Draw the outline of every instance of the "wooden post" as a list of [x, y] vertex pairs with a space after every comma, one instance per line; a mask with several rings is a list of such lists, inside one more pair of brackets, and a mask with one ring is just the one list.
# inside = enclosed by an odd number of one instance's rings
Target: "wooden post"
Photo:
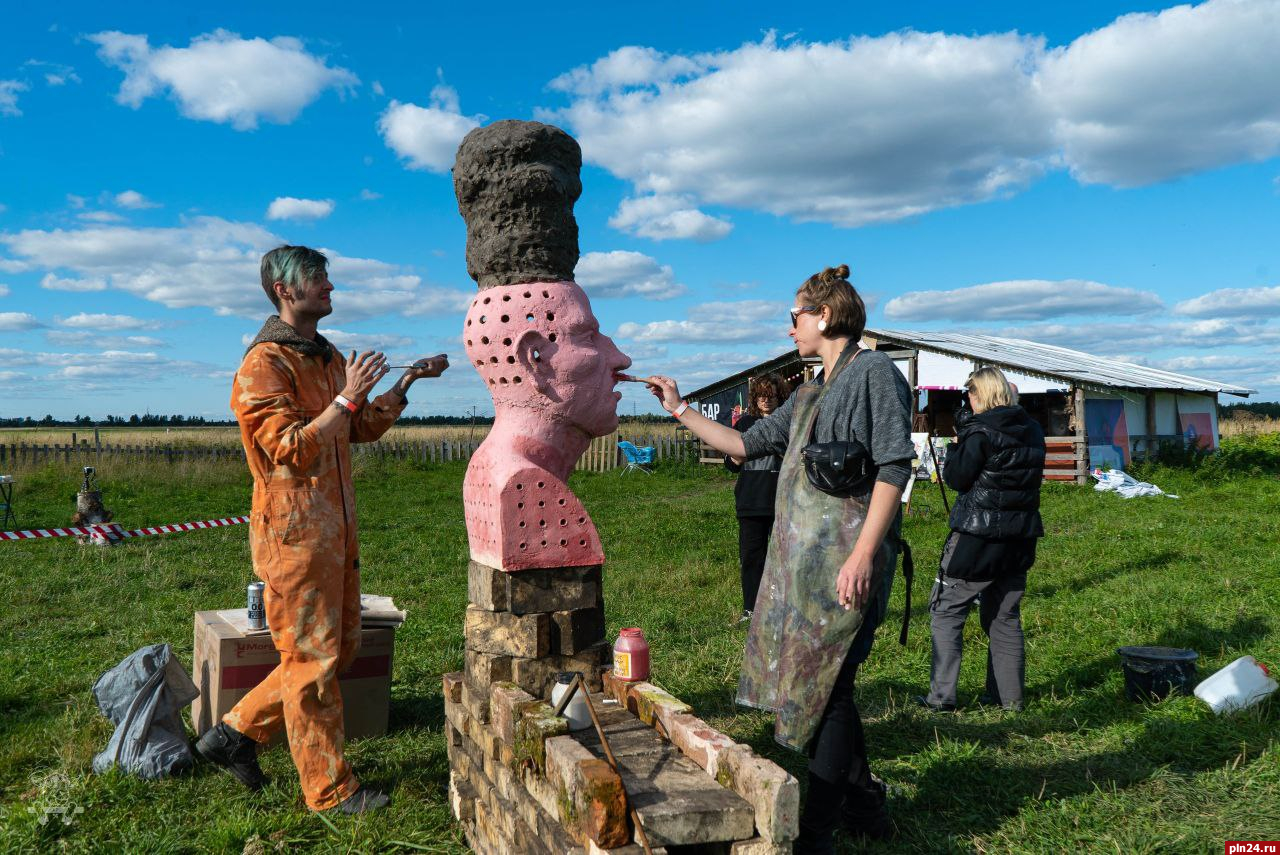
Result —
[[1145, 459], [1149, 461], [1154, 458], [1156, 451], [1155, 445], [1157, 432], [1156, 421], [1156, 407], [1155, 392], [1147, 392], [1145, 397], [1146, 407], [1146, 452]]
[[1082, 485], [1087, 483], [1088, 456], [1087, 449], [1087, 437], [1085, 427], [1085, 395], [1083, 387], [1075, 386], [1072, 390], [1074, 408], [1073, 416], [1077, 458], [1076, 477], [1076, 483]]

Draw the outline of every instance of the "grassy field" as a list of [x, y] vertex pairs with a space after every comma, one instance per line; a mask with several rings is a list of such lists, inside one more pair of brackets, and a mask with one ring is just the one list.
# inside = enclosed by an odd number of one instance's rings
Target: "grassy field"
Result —
[[[1147, 474], [1182, 499], [1123, 499], [1081, 488], [1049, 484], [1045, 491], [1046, 538], [1023, 606], [1028, 642], [1028, 705], [1019, 715], [970, 707], [957, 714], [931, 715], [908, 702], [928, 684], [929, 638], [925, 602], [946, 526], [937, 492], [919, 487], [905, 531], [918, 563], [910, 643], [899, 648], [892, 630], [902, 611], [902, 584], [858, 688], [875, 771], [890, 783], [898, 838], [872, 852], [1221, 852], [1224, 839], [1280, 839], [1280, 754], [1277, 701], [1222, 719], [1191, 697], [1146, 706], [1125, 701], [1115, 647], [1128, 644], [1176, 645], [1198, 649], [1202, 675], [1247, 652], [1280, 665], [1280, 561], [1276, 550], [1280, 481], [1270, 474], [1223, 481], [1173, 469]], [[2, 544], [0, 663], [0, 851], [271, 852], [294, 848], [346, 852], [462, 852], [464, 847], [447, 810], [440, 674], [461, 668], [467, 552], [460, 494], [462, 464], [429, 467], [366, 461], [357, 473], [366, 590], [393, 596], [410, 614], [399, 634], [389, 734], [348, 747], [361, 778], [394, 793], [390, 810], [358, 820], [313, 816], [303, 809], [287, 752], [277, 749], [263, 756], [274, 784], [254, 797], [228, 776], [202, 767], [189, 777], [156, 783], [92, 774], [89, 763], [112, 731], [89, 695], [97, 674], [143, 644], [166, 641], [189, 663], [194, 610], [238, 606], [251, 576], [245, 530], [239, 527], [152, 538], [111, 549], [82, 548], [68, 540]], [[733, 622], [740, 608], [730, 479], [721, 471], [671, 468], [652, 476], [575, 474], [573, 485], [596, 519], [610, 557], [605, 576], [609, 632], [630, 624], [644, 627], [653, 648], [655, 681], [689, 702], [716, 726], [802, 775], [800, 758], [773, 745], [770, 716], [732, 706], [745, 631]], [[128, 526], [241, 514], [248, 506], [248, 476], [237, 466], [145, 467], [103, 478], [107, 506]], [[23, 526], [65, 524], [78, 478], [75, 470], [48, 467], [27, 475], [18, 494]], [[961, 683], [962, 702], [982, 689], [984, 647], [974, 618]], [[69, 824], [38, 819], [57, 806], [74, 811]]]

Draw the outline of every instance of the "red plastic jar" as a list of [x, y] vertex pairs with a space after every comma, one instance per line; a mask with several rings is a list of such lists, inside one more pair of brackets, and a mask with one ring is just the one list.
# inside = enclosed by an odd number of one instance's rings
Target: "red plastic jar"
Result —
[[614, 663], [613, 674], [617, 679], [630, 682], [648, 680], [650, 673], [650, 664], [649, 647], [641, 628], [623, 628], [614, 646]]

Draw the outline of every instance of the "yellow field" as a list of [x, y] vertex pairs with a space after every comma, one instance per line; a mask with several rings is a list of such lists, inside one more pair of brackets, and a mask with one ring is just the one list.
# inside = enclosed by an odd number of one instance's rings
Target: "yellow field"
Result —
[[[233, 427], [149, 428], [98, 428], [99, 441], [105, 445], [136, 445], [181, 448], [238, 446], [240, 439], [238, 429]], [[411, 425], [392, 428], [382, 439], [389, 442], [459, 442], [485, 439], [489, 430], [489, 425], [463, 426], [425, 426]], [[92, 445], [94, 438], [94, 428], [24, 428], [20, 429], [0, 429], [0, 444], [71, 444], [74, 434], [76, 443], [87, 442]], [[620, 437], [675, 437], [675, 421], [658, 424], [648, 423], [628, 424], [624, 419], [619, 428]]]
[[1280, 432], [1280, 419], [1262, 417], [1246, 412], [1238, 414], [1235, 418], [1219, 421], [1219, 431], [1221, 436], [1247, 435]]

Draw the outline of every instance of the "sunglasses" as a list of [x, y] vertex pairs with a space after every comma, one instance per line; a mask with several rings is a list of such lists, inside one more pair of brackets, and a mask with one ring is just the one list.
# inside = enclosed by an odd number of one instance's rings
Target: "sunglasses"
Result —
[[821, 307], [814, 305], [792, 307], [789, 311], [791, 324], [793, 328], [797, 325], [799, 315], [806, 313], [815, 312]]

